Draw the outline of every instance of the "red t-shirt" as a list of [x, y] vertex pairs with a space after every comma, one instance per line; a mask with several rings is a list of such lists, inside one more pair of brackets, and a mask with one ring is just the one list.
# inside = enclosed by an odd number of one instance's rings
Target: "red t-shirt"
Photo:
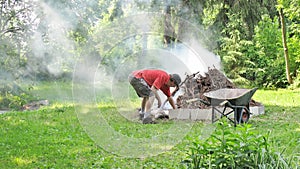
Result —
[[154, 86], [158, 89], [159, 89], [168, 97], [170, 97], [171, 96], [170, 89], [166, 84], [170, 79], [170, 75], [164, 71], [160, 70], [155, 70], [149, 69], [151, 70], [138, 70], [133, 72], [133, 75], [137, 78], [143, 78], [150, 87]]

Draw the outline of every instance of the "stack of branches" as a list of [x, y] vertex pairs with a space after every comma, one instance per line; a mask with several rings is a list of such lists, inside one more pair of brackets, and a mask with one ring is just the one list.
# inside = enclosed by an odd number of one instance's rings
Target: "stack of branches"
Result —
[[[215, 68], [208, 68], [208, 72], [204, 73], [204, 76], [202, 75], [198, 72], [191, 75], [186, 75], [186, 77], [182, 84], [181, 88], [183, 91], [183, 95], [180, 95], [177, 99], [177, 104], [178, 108], [191, 109], [198, 109], [196, 108], [204, 109], [210, 107], [200, 102], [187, 102], [187, 100], [198, 98], [208, 102], [208, 99], [203, 95], [204, 93], [212, 91], [223, 88], [237, 88], [222, 72]], [[259, 104], [253, 100], [251, 100], [250, 105], [254, 105]]]

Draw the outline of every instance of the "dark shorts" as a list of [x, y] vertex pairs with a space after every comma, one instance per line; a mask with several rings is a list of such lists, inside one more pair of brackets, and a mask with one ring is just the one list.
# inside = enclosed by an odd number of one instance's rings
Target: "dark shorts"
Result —
[[143, 78], [137, 78], [132, 75], [129, 75], [128, 79], [130, 84], [132, 85], [136, 92], [139, 97], [150, 97], [154, 95], [150, 87]]

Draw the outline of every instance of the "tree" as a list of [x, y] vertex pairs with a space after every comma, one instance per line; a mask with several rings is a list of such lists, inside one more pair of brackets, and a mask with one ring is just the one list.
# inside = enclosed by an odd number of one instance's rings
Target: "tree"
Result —
[[287, 31], [286, 35], [287, 39], [287, 45], [289, 48], [289, 58], [290, 74], [293, 79], [294, 85], [299, 87], [300, 81], [300, 29], [300, 5], [299, 0], [288, 0], [286, 1], [279, 1], [279, 3], [278, 7], [282, 7], [283, 9], [283, 14], [285, 18], [287, 27]]
[[171, 9], [170, 5], [167, 5], [164, 11], [164, 42], [165, 46], [168, 46], [175, 41], [176, 37], [175, 29], [174, 28], [171, 21]]
[[33, 15], [33, 8], [37, 5], [33, 2], [29, 2], [23, 3], [25, 2], [14, 0], [9, 1], [2, 1], [0, 4], [0, 57], [1, 57], [0, 61], [1, 69], [5, 69], [4, 70], [14, 74], [16, 77], [20, 75], [17, 71], [20, 67], [24, 67], [26, 63], [27, 56], [26, 52], [28, 49], [28, 44], [27, 42], [33, 30], [37, 23], [37, 19], [36, 15]]
[[285, 18], [283, 12], [283, 8], [279, 8], [281, 9], [277, 9], [279, 10], [279, 14], [281, 26], [282, 34], [282, 41], [284, 52], [285, 63], [286, 67], [285, 65], [286, 73], [286, 77], [288, 81], [289, 84], [293, 84], [291, 83], [293, 82], [290, 74], [290, 69], [289, 58], [287, 42], [286, 33], [286, 29]]

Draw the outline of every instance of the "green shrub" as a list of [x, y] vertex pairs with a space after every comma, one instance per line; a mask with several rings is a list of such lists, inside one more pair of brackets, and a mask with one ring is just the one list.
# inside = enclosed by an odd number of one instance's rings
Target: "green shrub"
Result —
[[3, 84], [1, 82], [0, 87], [0, 109], [5, 109], [20, 110], [22, 106], [32, 100], [34, 100], [34, 97], [29, 94], [21, 89], [19, 86], [13, 83]]
[[260, 135], [254, 132], [250, 124], [245, 124], [234, 127], [225, 120], [222, 120], [216, 123], [216, 129], [212, 135], [206, 140], [191, 140], [192, 144], [189, 148], [187, 155], [186, 160], [182, 161], [188, 166], [186, 167], [194, 169], [207, 168], [253, 168], [293, 168], [292, 165], [296, 166], [294, 161], [285, 159], [282, 155], [282, 153], [273, 152], [270, 148], [268, 142], [268, 136]]

